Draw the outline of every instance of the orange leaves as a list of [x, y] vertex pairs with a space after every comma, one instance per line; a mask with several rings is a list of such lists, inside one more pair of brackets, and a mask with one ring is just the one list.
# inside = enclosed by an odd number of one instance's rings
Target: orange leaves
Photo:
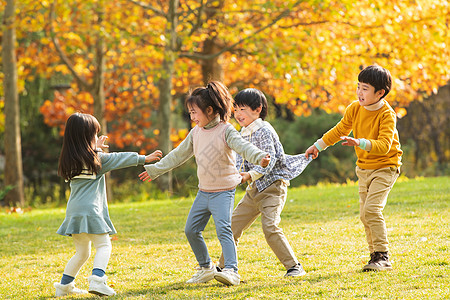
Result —
[[407, 113], [406, 109], [404, 108], [402, 108], [396, 107], [395, 110], [397, 117], [400, 119], [406, 115]]
[[[155, 112], [159, 104], [158, 80], [165, 75], [162, 61], [166, 54], [176, 56], [171, 93], [174, 99], [181, 99], [192, 87], [201, 86], [208, 75], [202, 73], [202, 60], [185, 58], [182, 54], [212, 54], [241, 40], [247, 40], [217, 57], [226, 84], [232, 93], [247, 87], [255, 87], [274, 97], [277, 103], [285, 103], [296, 115], [307, 115], [314, 107], [321, 107], [328, 111], [342, 111], [355, 98], [356, 79], [361, 67], [377, 63], [390, 70], [395, 80], [394, 87], [387, 100], [403, 106], [424, 92], [430, 93], [449, 80], [448, 63], [450, 56], [448, 25], [450, 19], [445, 1], [433, 0], [417, 2], [395, 0], [365, 1], [303, 1], [296, 7], [291, 7], [295, 1], [278, 0], [268, 1], [208, 1], [209, 8], [203, 16], [190, 14], [206, 1], [181, 0], [176, 12], [181, 16], [177, 25], [177, 41], [181, 50], [165, 51], [164, 47], [171, 39], [166, 33], [167, 23], [164, 18], [127, 1], [103, 1], [104, 7], [98, 7], [99, 1], [58, 1], [55, 31], [65, 52], [82, 78], [91, 84], [97, 69], [94, 50], [98, 35], [105, 41], [105, 116], [109, 123], [110, 141], [119, 147], [130, 145], [147, 149], [155, 146], [159, 131], [155, 129]], [[48, 3], [41, 5], [39, 1], [23, 0], [17, 35], [22, 38], [18, 52], [21, 86], [35, 74], [49, 79], [56, 73], [69, 74], [69, 70], [63, 65], [47, 35], [43, 34]], [[72, 111], [92, 112], [92, 97], [86, 93], [81, 93], [74, 86], [63, 95], [59, 94], [45, 102], [41, 109], [47, 123], [52, 126], [61, 126]], [[183, 139], [184, 131], [172, 131], [171, 140], [176, 145]], [[165, 11], [169, 1], [151, 1], [147, 2]], [[274, 25], [269, 26], [284, 9], [289, 9], [289, 13]], [[104, 22], [98, 23], [97, 8], [104, 8]], [[178, 113], [180, 103], [175, 101], [171, 107]], [[214, 50], [206, 49], [212, 39]], [[203, 22], [198, 28], [194, 27], [198, 19]], [[396, 113], [403, 115], [400, 108]]]
[[188, 133], [189, 133], [187, 129], [183, 129], [179, 130], [173, 129], [171, 135], [170, 134], [170, 139], [173, 143], [173, 147], [177, 147], [186, 137]]
[[61, 93], [57, 91], [54, 92], [54, 99], [51, 101], [47, 99], [41, 107], [40, 110], [44, 117], [44, 122], [48, 125], [53, 127], [57, 126], [61, 128], [60, 134], [63, 135], [63, 127], [68, 117], [73, 113], [77, 111], [87, 113], [92, 113], [93, 111], [92, 105], [93, 101], [92, 97], [89, 93], [85, 92], [81, 92], [77, 94], [73, 94], [74, 90], [70, 90], [65, 93]]

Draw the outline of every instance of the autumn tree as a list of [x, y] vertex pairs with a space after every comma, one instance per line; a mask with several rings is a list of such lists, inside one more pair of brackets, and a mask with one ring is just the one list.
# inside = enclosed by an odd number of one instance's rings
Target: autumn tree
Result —
[[[175, 93], [173, 89], [174, 73], [180, 71], [178, 67], [182, 64], [183, 58], [187, 58], [201, 65], [204, 83], [212, 79], [223, 80], [222, 69], [219, 63], [221, 54], [232, 50], [254, 35], [272, 26], [289, 13], [290, 9], [302, 1], [286, 3], [282, 9], [275, 10], [274, 17], [270, 13], [268, 18], [260, 20], [259, 26], [251, 30], [249, 34], [231, 42], [229, 36], [230, 31], [237, 31], [246, 24], [237, 22], [217, 24], [217, 14], [228, 14], [223, 12], [225, 8], [225, 1], [209, 0], [204, 2], [171, 0], [165, 3], [154, 1], [149, 3], [133, 0], [129, 1], [149, 11], [149, 17], [160, 18], [164, 21], [163, 26], [160, 30], [160, 37], [163, 41], [163, 46], [159, 51], [163, 50], [163, 59], [160, 66], [160, 71], [156, 80], [158, 84], [159, 94], [159, 104], [160, 126], [159, 145], [165, 154], [171, 150], [170, 134], [172, 130], [171, 117], [171, 107]], [[163, 179], [170, 187], [170, 178]], [[225, 40], [230, 43], [223, 46], [218, 44], [225, 44]], [[227, 19], [222, 17], [221, 21]], [[264, 5], [258, 8], [263, 9]]]
[[[57, 92], [53, 101], [46, 101], [41, 110], [46, 116], [46, 120], [49, 125], [58, 125], [62, 127], [67, 116], [75, 111], [93, 112], [102, 126], [102, 134], [108, 134], [111, 142], [121, 147], [127, 144], [142, 146], [143, 134], [138, 135], [139, 131], [134, 129], [141, 124], [150, 125], [149, 118], [151, 111], [138, 115], [142, 118], [131, 126], [129, 118], [138, 116], [137, 112], [132, 112], [143, 108], [142, 105], [151, 100], [141, 101], [143, 97], [148, 96], [152, 89], [146, 88], [153, 82], [147, 74], [129, 74], [132, 72], [136, 73], [146, 70], [139, 67], [142, 60], [136, 52], [126, 57], [130, 53], [125, 50], [127, 45], [132, 48], [134, 44], [132, 38], [128, 41], [119, 33], [122, 26], [134, 26], [136, 16], [130, 14], [129, 18], [122, 19], [122, 11], [128, 11], [127, 6], [118, 11], [116, 3], [100, 1], [85, 1], [78, 3], [71, 3], [54, 1], [49, 8], [50, 15], [48, 29], [52, 41], [51, 45], [59, 56], [63, 65], [56, 64], [54, 70], [63, 75], [70, 74], [77, 84], [72, 84], [71, 89], [62, 94]], [[147, 140], [146, 150], [150, 148], [156, 143]], [[112, 191], [108, 189], [110, 199]], [[119, 117], [127, 114], [126, 118]]]
[[3, 82], [5, 105], [5, 185], [14, 187], [5, 197], [7, 204], [11, 206], [24, 206], [23, 176], [21, 144], [20, 125], [20, 115], [18, 93], [18, 85], [17, 64], [15, 51], [16, 35], [16, 23], [15, 0], [7, 0], [4, 12], [3, 21], [2, 52], [2, 61], [4, 77]]
[[[105, 116], [105, 59], [106, 53], [103, 29], [104, 16], [105, 12], [104, 1], [96, 1], [92, 3], [88, 3], [88, 7], [92, 9], [92, 26], [94, 29], [94, 34], [85, 37], [88, 42], [88, 60], [84, 62], [89, 64], [89, 67], [84, 69], [79, 72], [75, 69], [76, 65], [68, 56], [61, 46], [55, 31], [56, 15], [56, 8], [57, 0], [51, 2], [49, 14], [50, 14], [49, 23], [50, 35], [54, 46], [59, 56], [74, 78], [79, 89], [88, 93], [93, 99], [93, 113], [101, 125], [103, 135], [107, 135], [107, 124]], [[108, 198], [112, 200], [112, 194], [110, 178], [110, 174], [107, 174], [107, 178], [106, 182], [107, 186]], [[89, 15], [88, 9], [79, 11], [78, 17]]]
[[[299, 115], [307, 113], [313, 107], [320, 107], [329, 111], [342, 111], [355, 97], [356, 76], [363, 67], [376, 63], [390, 70], [394, 80], [394, 88], [388, 98], [400, 114], [406, 112], [402, 108], [415, 99], [437, 92], [438, 87], [446, 84], [449, 79], [448, 66], [450, 51], [448, 46], [450, 15], [448, 3], [436, 0], [419, 2], [399, 1], [368, 1], [346, 2], [324, 1], [317, 5], [317, 10], [305, 9], [307, 3], [303, 3], [296, 12], [280, 22], [279, 26], [290, 36], [284, 47], [277, 47], [281, 41], [274, 32], [269, 33], [271, 37], [265, 42], [266, 55], [260, 57], [267, 69], [285, 78], [285, 88], [276, 92], [279, 99], [289, 104], [292, 110]], [[275, 54], [272, 49], [277, 49]]]
[[[448, 41], [449, 7], [441, 1], [432, 0], [421, 3], [400, 1], [302, 1], [221, 1], [217, 0], [193, 1], [186, 0], [166, 1], [149, 1], [126, 0], [117, 2], [105, 2], [105, 15], [104, 30], [108, 43], [105, 84], [108, 88], [105, 95], [106, 117], [109, 121], [111, 141], [121, 147], [129, 145], [148, 149], [158, 142], [166, 154], [172, 145], [184, 137], [172, 128], [172, 111], [181, 104], [174, 99], [182, 98], [191, 87], [201, 85], [210, 79], [222, 79], [232, 92], [245, 87], [257, 87], [288, 107], [297, 115], [306, 115], [319, 106], [328, 112], [336, 111], [341, 112], [354, 98], [355, 81], [361, 67], [377, 63], [389, 69], [395, 79], [394, 89], [388, 97], [400, 116], [405, 113], [403, 106], [420, 96], [435, 91], [449, 80], [447, 64], [449, 57]], [[46, 102], [42, 110], [50, 125], [61, 119], [58, 112], [68, 108], [89, 107], [91, 99], [80, 93], [70, 91], [63, 99]], [[72, 14], [83, 10], [74, 9], [74, 12], [63, 12], [59, 22], [70, 25], [64, 33], [67, 49], [79, 51], [79, 41], [92, 41], [92, 31], [79, 32], [87, 26]], [[77, 68], [85, 69], [91, 60], [78, 55]], [[157, 129], [155, 112], [160, 116]], [[76, 1], [72, 7], [83, 7]]]

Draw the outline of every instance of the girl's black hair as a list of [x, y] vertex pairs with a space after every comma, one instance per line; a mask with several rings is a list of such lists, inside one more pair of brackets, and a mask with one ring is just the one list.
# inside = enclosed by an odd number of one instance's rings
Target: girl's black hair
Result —
[[242, 90], [234, 97], [235, 106], [249, 106], [252, 110], [256, 110], [259, 106], [262, 108], [259, 116], [263, 121], [267, 115], [268, 109], [268, 105], [267, 100], [264, 94], [260, 90], [252, 88], [249, 88]]
[[367, 67], [360, 72], [358, 76], [358, 81], [362, 83], [366, 83], [371, 85], [375, 88], [375, 92], [383, 89], [385, 92], [383, 96], [380, 99], [384, 98], [390, 91], [392, 86], [392, 78], [390, 72], [386, 69], [380, 66], [376, 65], [372, 65]]
[[220, 82], [216, 81], [212, 81], [205, 86], [207, 87], [200, 87], [193, 90], [188, 96], [185, 103], [186, 107], [188, 108], [194, 104], [205, 114], [207, 109], [210, 105], [211, 106], [215, 114], [219, 114], [221, 120], [226, 122], [230, 119], [233, 105], [233, 99], [230, 93], [225, 85]]
[[98, 173], [101, 167], [101, 162], [96, 150], [95, 137], [100, 131], [101, 128], [99, 123], [95, 117], [89, 114], [75, 113], [70, 116], [66, 122], [61, 153], [59, 159], [58, 174], [66, 180], [70, 180], [83, 172], [94, 173]]

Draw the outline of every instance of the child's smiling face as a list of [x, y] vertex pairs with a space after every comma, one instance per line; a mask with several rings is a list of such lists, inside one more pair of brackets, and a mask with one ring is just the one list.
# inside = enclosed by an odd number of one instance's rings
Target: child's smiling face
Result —
[[361, 106], [368, 106], [373, 104], [379, 101], [383, 95], [385, 91], [384, 90], [380, 90], [376, 92], [375, 93], [375, 88], [371, 85], [367, 83], [358, 82], [357, 89], [357, 94], [359, 102]]
[[197, 105], [193, 104], [189, 107], [189, 112], [191, 120], [196, 123], [199, 127], [203, 127], [205, 126], [215, 117], [212, 111], [212, 107], [210, 105], [207, 109], [206, 113], [201, 110]]
[[262, 108], [261, 106], [254, 110], [249, 107], [250, 106], [243, 105], [245, 106], [237, 106], [235, 107], [234, 116], [235, 118], [238, 122], [241, 127], [245, 127], [249, 125], [254, 121], [260, 117], [261, 110]]

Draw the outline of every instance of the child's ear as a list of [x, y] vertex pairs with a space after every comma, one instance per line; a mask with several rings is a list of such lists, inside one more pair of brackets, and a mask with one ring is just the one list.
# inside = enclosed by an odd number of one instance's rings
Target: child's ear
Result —
[[206, 114], [208, 115], [212, 115], [213, 114], [213, 110], [212, 106], [208, 106], [206, 109]]
[[260, 114], [262, 110], [262, 106], [260, 106], [254, 110], [256, 111], [254, 112], [258, 112], [256, 113]]
[[382, 98], [381, 97], [385, 94], [385, 90], [383, 89], [379, 90], [376, 92], [376, 97]]

